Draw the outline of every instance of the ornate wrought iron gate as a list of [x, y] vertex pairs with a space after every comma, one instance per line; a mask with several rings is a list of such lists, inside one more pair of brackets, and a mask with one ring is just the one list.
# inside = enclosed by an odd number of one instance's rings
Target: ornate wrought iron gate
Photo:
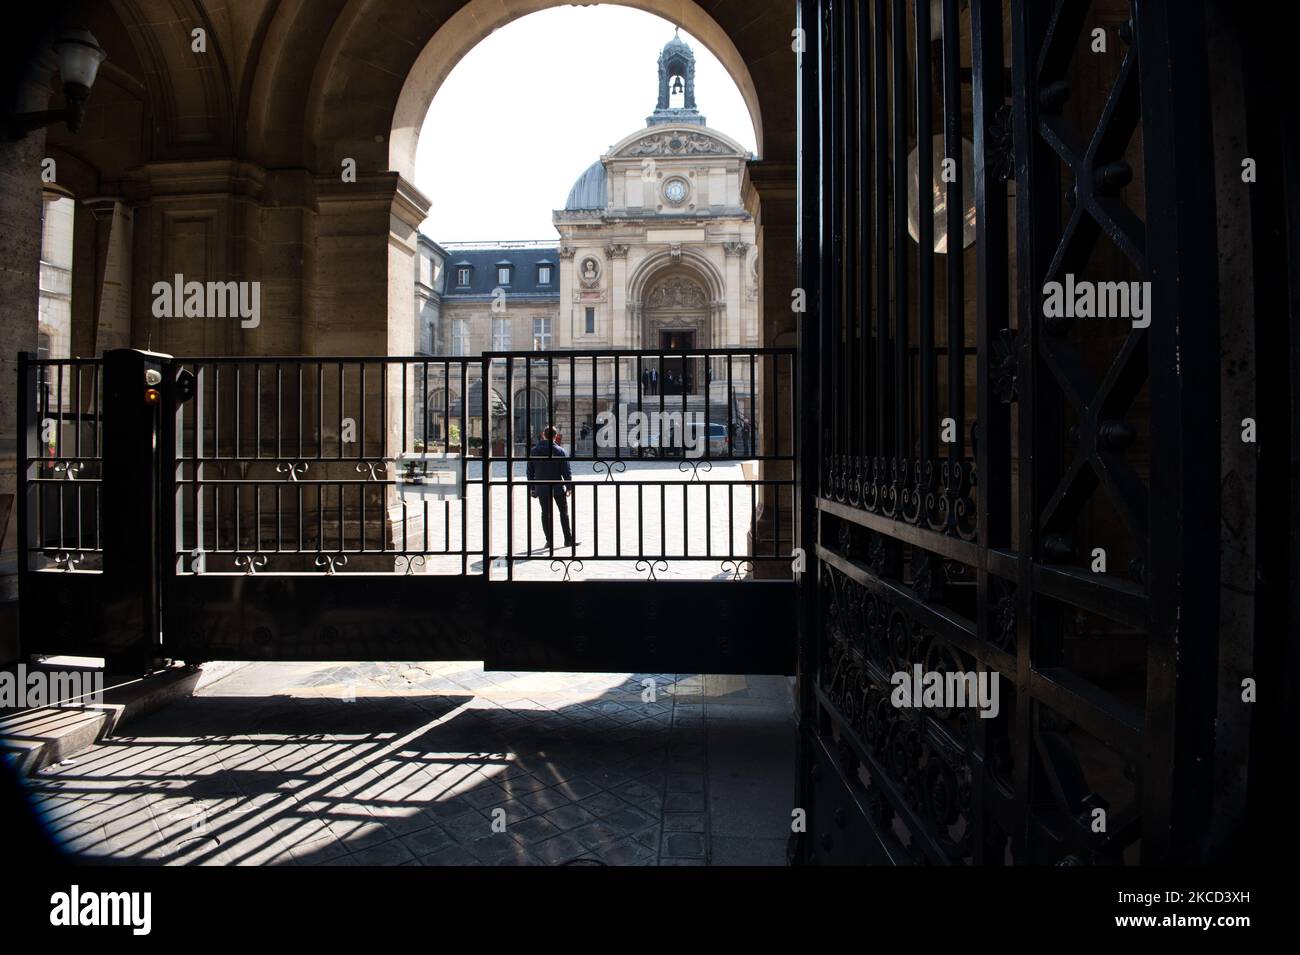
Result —
[[[660, 351], [494, 353], [472, 358], [174, 358], [135, 351], [110, 352], [103, 360], [20, 360], [20, 414], [27, 425], [20, 471], [22, 649], [28, 653], [81, 653], [146, 667], [154, 659], [483, 659], [490, 668], [657, 672], [792, 673], [795, 660], [791, 529], [781, 519], [794, 502], [794, 352], [720, 349], [669, 356]], [[536, 495], [565, 498], [580, 538], [572, 547], [558, 534], [544, 547]], [[539, 471], [539, 421], [561, 429], [572, 480]], [[694, 384], [672, 393], [646, 390], [644, 371], [669, 360], [697, 365]]]
[[[802, 282], [814, 294], [801, 337], [802, 367], [822, 405], [805, 409], [800, 532], [816, 551], [801, 592], [802, 803], [810, 815], [800, 854], [806, 861], [939, 864], [1130, 863], [1204, 858], [1212, 808], [1220, 806], [1235, 753], [1215, 752], [1215, 717], [1250, 725], [1233, 692], [1243, 673], [1220, 673], [1220, 334], [1214, 190], [1238, 186], [1239, 156], [1216, 185], [1204, 5], [1153, 0], [802, 0], [801, 112]], [[1001, 686], [996, 716], [936, 699], [933, 706], [893, 705], [894, 675], [977, 673]], [[1056, 281], [1073, 304], [1075, 287], [1146, 296], [1145, 311], [1053, 310], [1044, 295]]]

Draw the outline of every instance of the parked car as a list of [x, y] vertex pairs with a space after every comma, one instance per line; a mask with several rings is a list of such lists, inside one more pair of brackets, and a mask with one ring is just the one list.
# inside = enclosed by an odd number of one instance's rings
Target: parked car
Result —
[[711, 422], [708, 426], [707, 444], [708, 454], [713, 457], [724, 457], [731, 455], [731, 442], [726, 425], [721, 423]]
[[[644, 445], [646, 457], [692, 457], [703, 456], [704, 452], [693, 448], [688, 456], [682, 445], [682, 436], [674, 431], [661, 435], [655, 432], [649, 435]], [[726, 424], [711, 422], [707, 426], [707, 435], [702, 437], [707, 441], [707, 454], [711, 457], [727, 457], [731, 455], [731, 442]], [[694, 440], [700, 440], [693, 435]], [[661, 439], [664, 445], [661, 449]]]

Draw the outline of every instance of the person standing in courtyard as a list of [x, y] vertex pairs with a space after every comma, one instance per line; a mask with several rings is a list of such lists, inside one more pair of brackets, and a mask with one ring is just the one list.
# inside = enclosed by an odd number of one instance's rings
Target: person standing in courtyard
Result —
[[527, 476], [530, 488], [530, 495], [538, 500], [547, 550], [553, 549], [553, 508], [558, 511], [565, 547], [572, 547], [576, 545], [570, 522], [567, 499], [572, 493], [572, 476], [567, 454], [557, 441], [557, 432], [554, 426], [547, 426], [543, 431], [541, 440], [532, 448], [527, 466]]

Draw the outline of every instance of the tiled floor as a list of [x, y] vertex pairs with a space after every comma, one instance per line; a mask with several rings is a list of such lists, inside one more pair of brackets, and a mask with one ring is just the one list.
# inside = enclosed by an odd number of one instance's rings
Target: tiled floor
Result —
[[108, 740], [74, 761], [49, 768], [29, 781], [39, 809], [67, 849], [91, 861], [163, 864], [443, 865], [484, 864], [783, 865], [794, 791], [794, 738], [789, 683], [785, 678], [649, 674], [489, 674], [473, 663], [212, 665], [197, 694], [126, 727], [128, 735]]

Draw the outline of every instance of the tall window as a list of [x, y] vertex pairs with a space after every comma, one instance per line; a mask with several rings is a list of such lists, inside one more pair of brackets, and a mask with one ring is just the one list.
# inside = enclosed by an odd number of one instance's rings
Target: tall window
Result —
[[469, 351], [468, 319], [454, 319], [452, 323], [452, 356], [467, 356]]
[[547, 285], [551, 284], [551, 267], [548, 265], [541, 265], [538, 270], [538, 285]]
[[590, 335], [595, 334], [596, 328], [596, 311], [594, 307], [587, 307], [585, 310], [585, 332]]
[[72, 311], [71, 311], [75, 200], [69, 197], [47, 194], [44, 198], [42, 208], [43, 219], [39, 274], [39, 302], [38, 333], [49, 338], [49, 354], [43, 357], [64, 358], [71, 356]]
[[533, 347], [535, 351], [546, 351], [551, 349], [552, 343], [552, 320], [548, 318], [533, 318]]
[[509, 351], [511, 347], [511, 320], [507, 318], [492, 318], [492, 351]]

